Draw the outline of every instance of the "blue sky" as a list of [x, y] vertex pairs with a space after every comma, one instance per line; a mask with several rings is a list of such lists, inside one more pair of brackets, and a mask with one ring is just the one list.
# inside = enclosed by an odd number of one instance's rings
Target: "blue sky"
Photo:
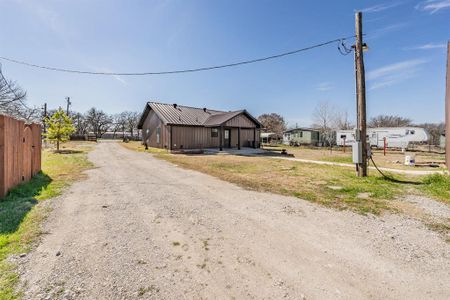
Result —
[[[0, 36], [0, 55], [38, 64], [92, 71], [120, 72], [161, 71], [221, 64], [275, 54], [354, 34], [354, 12], [358, 9], [363, 11], [364, 29], [370, 50], [365, 53], [368, 111], [369, 117], [381, 114], [396, 114], [411, 118], [417, 122], [438, 122], [444, 119], [446, 44], [450, 37], [450, 0], [420, 1], [270, 1], [185, 0], [129, 1], [0, 0], [3, 27]], [[107, 77], [59, 73], [29, 68], [2, 61], [3, 71], [7, 77], [17, 80], [28, 92], [28, 100], [31, 105], [41, 105], [46, 101], [50, 107], [64, 106], [64, 97], [71, 96], [74, 110], [83, 111], [95, 106], [112, 113], [128, 110], [141, 111], [148, 100], [228, 110], [245, 108], [257, 116], [263, 113], [276, 112], [282, 114], [291, 125], [307, 126], [311, 124], [314, 107], [321, 101], [328, 101], [338, 109], [347, 112], [353, 120], [355, 115], [355, 92], [353, 55], [341, 56], [335, 44], [329, 46], [272, 61], [220, 70], [186, 74], [138, 77]]]

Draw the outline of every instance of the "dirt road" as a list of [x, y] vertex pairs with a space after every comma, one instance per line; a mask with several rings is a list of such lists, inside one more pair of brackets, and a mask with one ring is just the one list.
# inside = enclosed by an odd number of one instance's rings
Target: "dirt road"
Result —
[[450, 246], [435, 233], [428, 230], [420, 223], [395, 215], [388, 215], [381, 218], [360, 216], [349, 212], [337, 212], [294, 198], [248, 191], [201, 173], [182, 169], [144, 153], [133, 152], [113, 143], [100, 143], [88, 157], [97, 167], [89, 171], [87, 180], [75, 184], [61, 197], [53, 201], [54, 209], [44, 227], [46, 233], [36, 250], [27, 255], [20, 266], [22, 287], [26, 299], [248, 299], [365, 299], [450, 299]]

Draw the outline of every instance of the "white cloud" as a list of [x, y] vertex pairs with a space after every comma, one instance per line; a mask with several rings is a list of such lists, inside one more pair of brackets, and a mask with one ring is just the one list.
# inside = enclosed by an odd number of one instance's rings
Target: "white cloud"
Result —
[[403, 4], [403, 2], [396, 2], [392, 3], [387, 3], [379, 4], [369, 7], [359, 10], [364, 13], [374, 13], [379, 12], [393, 8]]
[[[101, 67], [87, 66], [96, 72], [114, 73], [114, 71], [109, 68], [105, 67]], [[118, 81], [122, 84], [124, 85], [128, 85], [128, 82], [124, 80], [121, 76], [117, 75], [111, 75], [111, 77]]]
[[124, 79], [117, 75], [112, 75], [114, 79], [115, 79], [125, 85], [127, 85], [127, 83]]
[[386, 34], [402, 29], [408, 26], [409, 23], [405, 22], [401, 22], [403, 23], [398, 23], [389, 25], [373, 31], [368, 33], [366, 40], [375, 39], [380, 37]]
[[415, 76], [419, 70], [419, 66], [427, 62], [426, 60], [420, 59], [416, 59], [412, 60], [409, 60], [392, 64], [376, 69], [372, 71], [368, 72], [366, 77], [368, 81], [370, 81], [369, 89], [372, 90], [393, 85], [397, 83], [402, 82]]
[[417, 10], [426, 11], [430, 13], [430, 14], [434, 14], [440, 10], [450, 8], [450, 0], [429, 0], [418, 3], [415, 7]]
[[440, 49], [444, 49], [448, 46], [444, 43], [439, 44], [435, 43], [428, 43], [426, 44], [420, 45], [412, 47], [406, 48], [404, 49], [409, 50], [423, 50]]
[[323, 82], [321, 83], [316, 86], [316, 90], [321, 91], [326, 91], [331, 90], [335, 87], [334, 86], [332, 83], [328, 82]]

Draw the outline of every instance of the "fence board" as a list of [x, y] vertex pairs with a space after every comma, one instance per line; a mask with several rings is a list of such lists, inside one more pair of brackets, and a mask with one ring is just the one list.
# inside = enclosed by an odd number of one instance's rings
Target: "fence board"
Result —
[[6, 195], [9, 189], [31, 179], [31, 177], [39, 172], [41, 168], [41, 129], [40, 125], [36, 124], [27, 125], [22, 121], [6, 116], [0, 115], [0, 198]]

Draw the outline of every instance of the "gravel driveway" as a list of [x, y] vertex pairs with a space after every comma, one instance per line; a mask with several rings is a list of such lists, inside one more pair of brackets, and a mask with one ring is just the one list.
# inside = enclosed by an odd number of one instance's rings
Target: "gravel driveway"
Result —
[[45, 234], [36, 249], [22, 259], [19, 269], [25, 299], [276, 299], [284, 298], [293, 299], [450, 299], [450, 246], [435, 233], [428, 230], [419, 222], [396, 215], [387, 215], [381, 218], [331, 210], [294, 198], [245, 190], [207, 175], [187, 170], [154, 158], [149, 154], [130, 151], [115, 143], [99, 143], [88, 157], [97, 167], [88, 171], [88, 179], [75, 184], [60, 197], [52, 201], [54, 208], [44, 227]]

